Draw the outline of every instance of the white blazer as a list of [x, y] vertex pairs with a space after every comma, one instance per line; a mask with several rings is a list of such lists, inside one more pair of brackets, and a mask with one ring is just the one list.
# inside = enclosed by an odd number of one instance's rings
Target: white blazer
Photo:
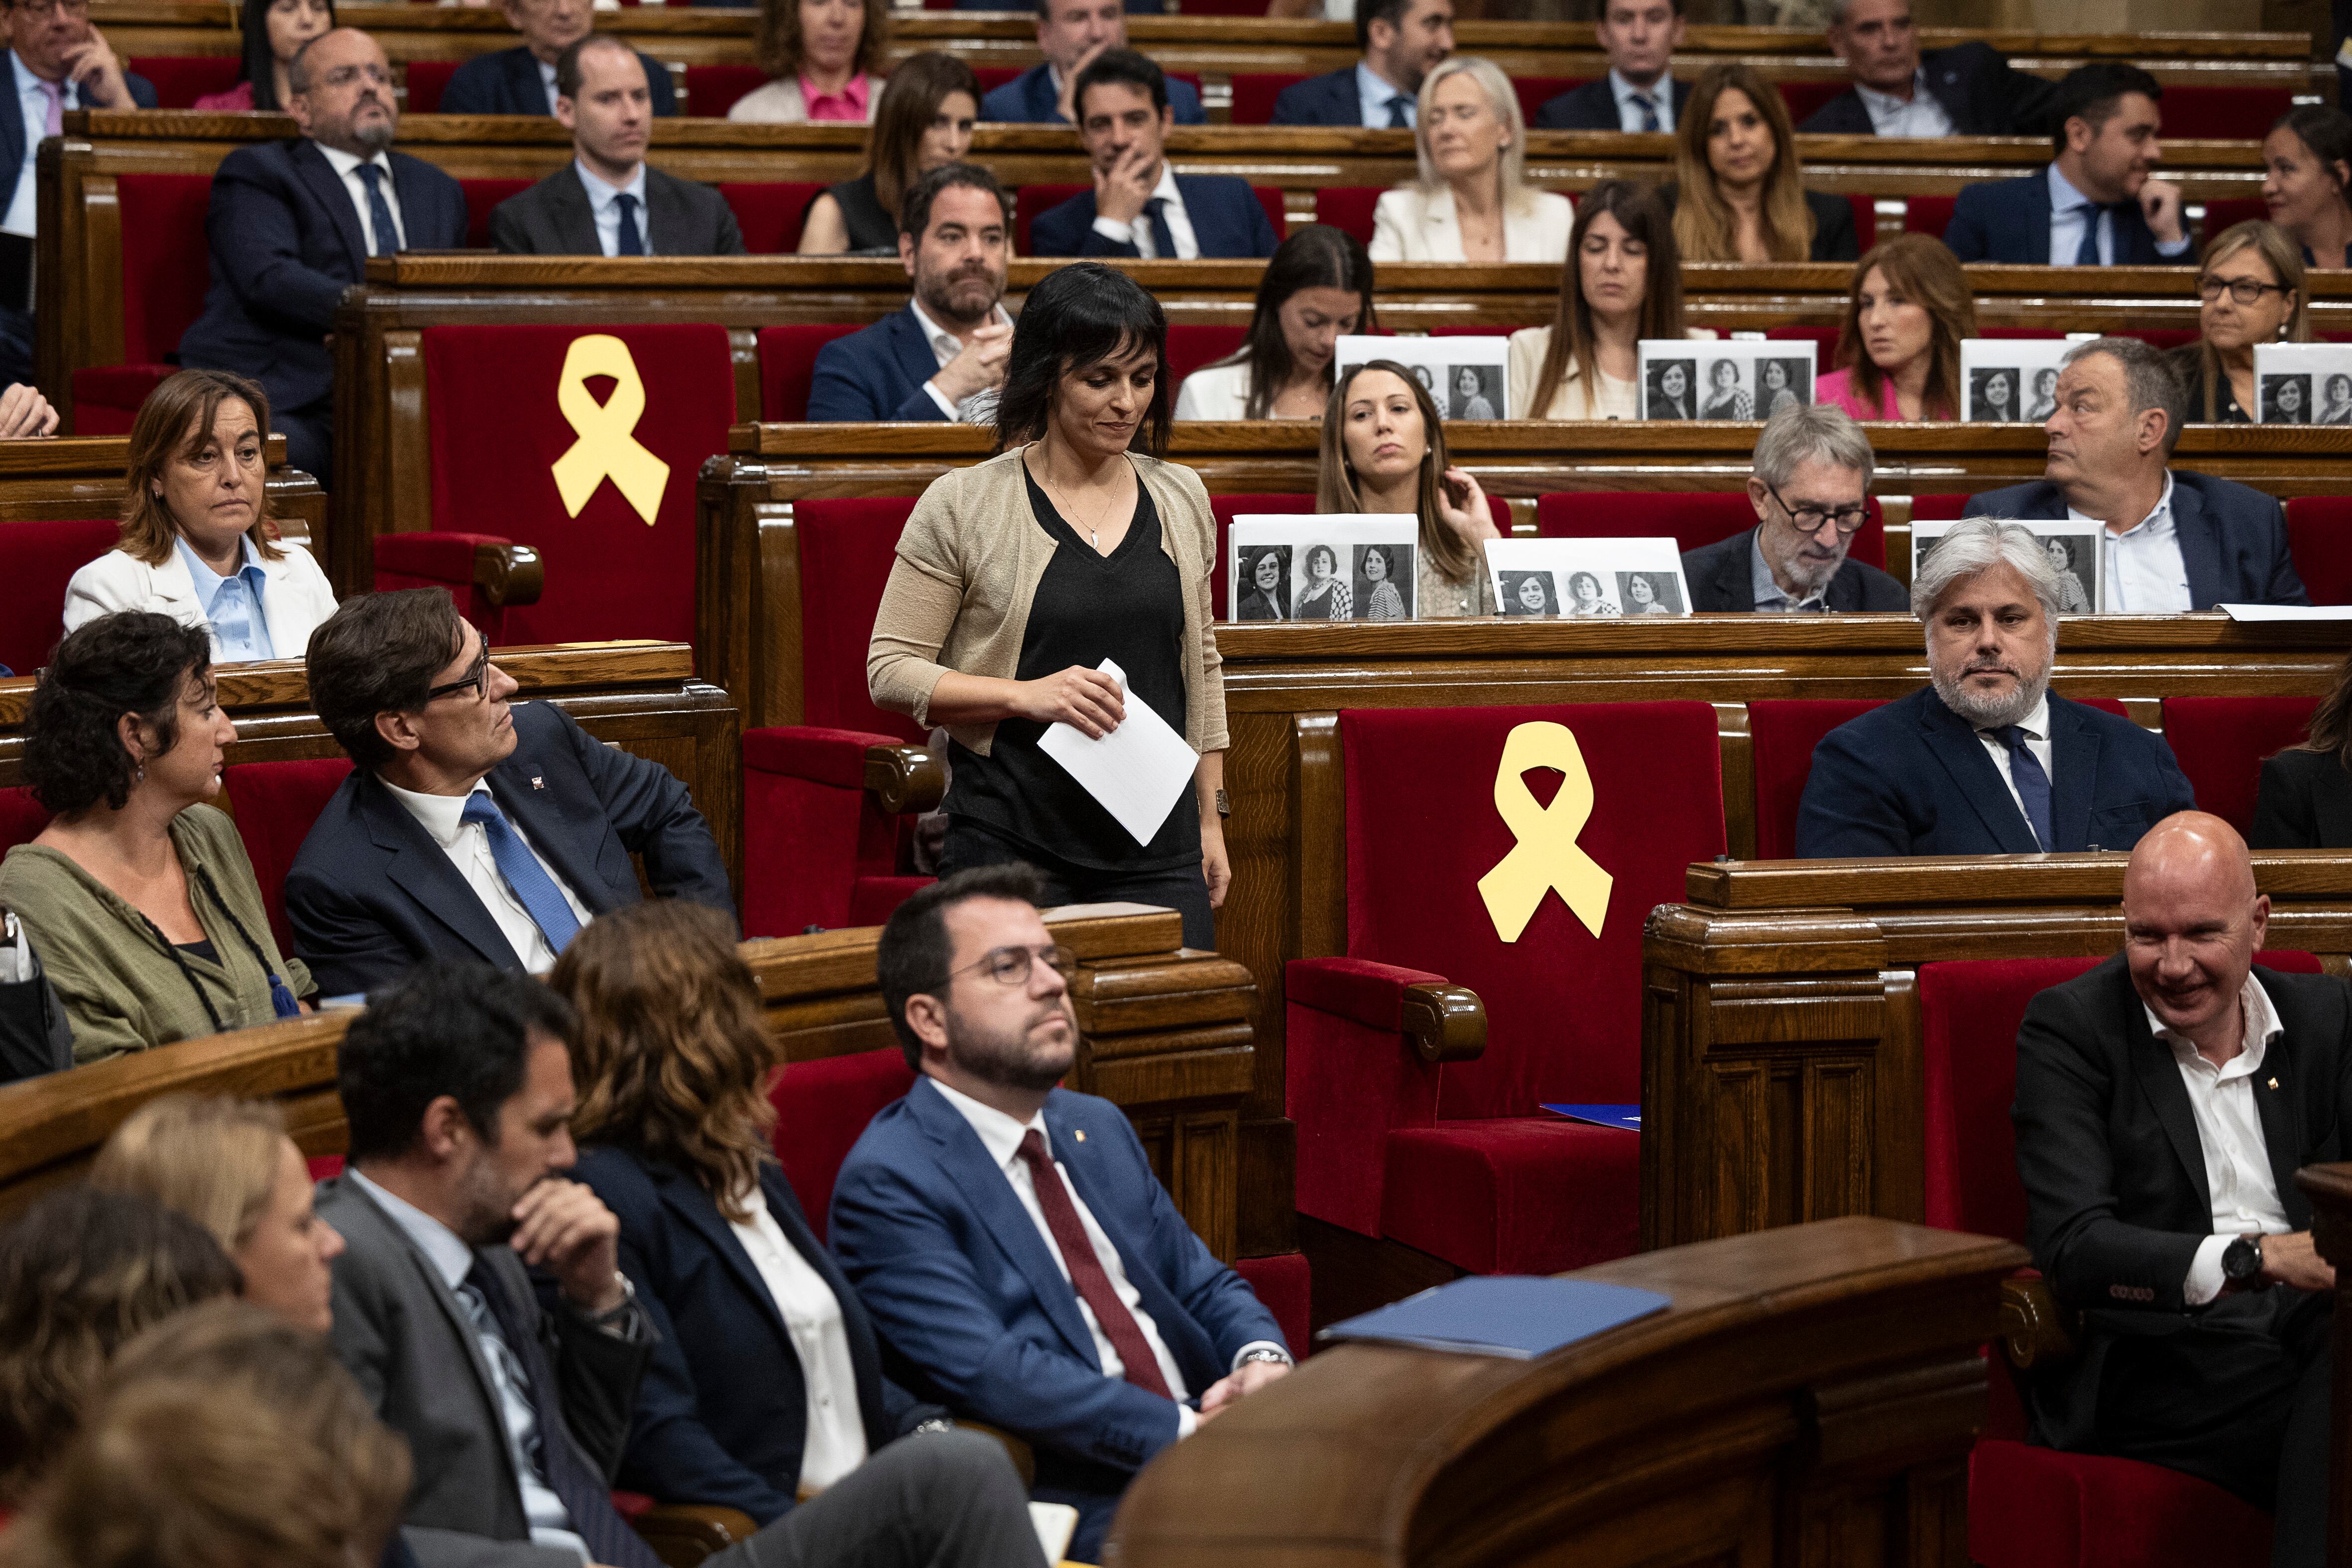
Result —
[[[1376, 204], [1374, 235], [1370, 251], [1373, 262], [1459, 262], [1466, 260], [1453, 193], [1449, 188], [1431, 195], [1414, 184], [1384, 192]], [[1570, 199], [1559, 194], [1527, 188], [1505, 213], [1506, 261], [1559, 263], [1565, 259], [1574, 216]]]
[[1172, 416], [1177, 420], [1241, 421], [1246, 417], [1246, 405], [1251, 392], [1252, 370], [1246, 363], [1204, 367], [1189, 375], [1181, 385]]
[[[121, 550], [112, 551], [76, 571], [68, 584], [64, 610], [64, 624], [69, 632], [96, 616], [130, 609], [167, 614], [185, 626], [206, 626], [205, 613], [185, 562], [176, 546], [162, 565], [151, 565]], [[281, 540], [282, 558], [259, 561], [265, 577], [261, 609], [277, 658], [303, 658], [311, 634], [338, 607], [333, 591], [308, 549], [300, 543]], [[213, 653], [217, 659], [221, 651], [215, 639]]]

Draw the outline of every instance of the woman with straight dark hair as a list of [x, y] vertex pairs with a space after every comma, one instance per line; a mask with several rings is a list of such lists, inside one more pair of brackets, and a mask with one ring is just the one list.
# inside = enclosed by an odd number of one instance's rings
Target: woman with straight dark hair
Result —
[[1835, 356], [1836, 369], [1819, 378], [1814, 401], [1837, 406], [1857, 420], [1957, 420], [1960, 410], [1960, 342], [1978, 335], [1973, 296], [1958, 260], [1938, 238], [1909, 233], [1874, 247], [1856, 267]]
[[[1376, 360], [1354, 368], [1335, 386], [1324, 424], [1318, 482], [1318, 513], [1413, 514], [1418, 524], [1417, 618], [1435, 618], [1493, 614], [1495, 607], [1482, 548], [1484, 541], [1499, 537], [1486, 498], [1474, 474], [1449, 465], [1440, 412], [1425, 384], [1394, 361]], [[1302, 600], [1297, 618], [1311, 618]]]
[[[1222, 826], [1225, 708], [1208, 594], [1215, 530], [1205, 488], [1192, 470], [1162, 461], [1171, 421], [1162, 308], [1123, 271], [1084, 261], [1051, 271], [1029, 292], [1011, 344], [998, 410], [998, 454], [932, 482], [903, 531], [869, 646], [868, 685], [876, 705], [950, 731], [951, 774], [941, 873], [1020, 859], [1040, 868], [1052, 902], [1129, 900], [1177, 907], [1188, 945], [1214, 946], [1213, 914], [1231, 878]], [[1055, 722], [1096, 739], [1119, 727], [1130, 700], [1149, 704], [1197, 753], [1191, 807], [1180, 800], [1143, 845], [1038, 745]]]
[[926, 172], [963, 159], [971, 145], [982, 98], [975, 75], [962, 60], [940, 51], [923, 51], [899, 63], [882, 89], [868, 139], [866, 167], [855, 179], [834, 184], [813, 198], [804, 216], [799, 255], [897, 254], [899, 206], [908, 189]]
[[250, 111], [281, 112], [290, 93], [289, 75], [291, 61], [304, 44], [337, 26], [333, 0], [241, 0], [238, 21], [244, 46], [236, 85], [225, 92], [198, 96], [193, 106], [196, 111], [215, 112]]
[[1328, 398], [1338, 337], [1377, 331], [1373, 298], [1374, 268], [1365, 247], [1351, 235], [1330, 226], [1310, 225], [1295, 231], [1277, 247], [1262, 277], [1247, 336], [1238, 352], [1187, 376], [1177, 397], [1174, 417], [1180, 420], [1252, 420], [1270, 418], [1320, 418]]
[[1685, 336], [1678, 254], [1668, 208], [1651, 186], [1608, 179], [1586, 193], [1578, 206], [1552, 324], [1512, 332], [1507, 346], [1511, 407], [1522, 417], [1569, 420], [1636, 418], [1638, 342]]
[[2231, 226], [2207, 245], [2197, 282], [2200, 302], [2199, 340], [2170, 351], [2188, 391], [2188, 417], [2190, 422], [2248, 423], [2257, 405], [2253, 352], [2263, 342], [2316, 341], [2306, 307], [2305, 265], [2293, 237], [2281, 226], [2258, 219]]
[[2292, 110], [2274, 122], [2263, 143], [2264, 175], [2263, 192], [2270, 220], [2299, 245], [2305, 268], [2335, 268], [2352, 265], [2352, 117], [2336, 106], [2308, 105]]
[[2313, 712], [2304, 741], [2262, 763], [2255, 809], [2246, 840], [2253, 849], [2352, 848], [2352, 658], [2347, 658], [2334, 688]]
[[888, 58], [888, 0], [761, 0], [756, 47], [758, 63], [772, 79], [730, 106], [727, 118], [740, 121], [779, 123], [866, 121], [884, 83], [875, 70]]
[[1676, 182], [1666, 197], [1675, 209], [1674, 231], [1685, 262], [1854, 260], [1860, 252], [1851, 205], [1843, 198], [1806, 192], [1789, 114], [1779, 92], [1750, 66], [1732, 63], [1711, 67], [1696, 80], [1676, 132]]

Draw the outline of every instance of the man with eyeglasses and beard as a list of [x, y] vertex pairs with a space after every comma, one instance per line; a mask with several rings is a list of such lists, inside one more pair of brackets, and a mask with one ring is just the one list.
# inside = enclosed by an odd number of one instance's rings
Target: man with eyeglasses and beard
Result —
[[1911, 605], [1903, 584], [1877, 568], [1847, 558], [1853, 538], [1867, 519], [1867, 498], [1875, 461], [1867, 437], [1846, 413], [1830, 405], [1788, 406], [1768, 420], [1755, 449], [1748, 492], [1759, 521], [1756, 529], [1683, 554], [1684, 574], [1696, 613], [1902, 612]]
[[2061, 588], [2042, 540], [2019, 523], [1976, 517], [1955, 525], [1918, 569], [1913, 585], [1915, 612], [1925, 625], [1930, 686], [1832, 730], [1815, 749], [1796, 830], [1799, 858], [2021, 854], [2129, 849], [2163, 817], [2195, 807], [2194, 795], [2164, 740], [2128, 720], [2050, 693]]
[[887, 1342], [908, 1366], [920, 1396], [1025, 1438], [1036, 1451], [1035, 1500], [1076, 1506], [1082, 1518], [1066, 1556], [1094, 1563], [1125, 1485], [1153, 1455], [1291, 1369], [1281, 1331], [1245, 1281], [1214, 1258], [1176, 1210], [1123, 1111], [1107, 1100], [1055, 1087], [1076, 1065], [1078, 1031], [1066, 984], [1075, 963], [1036, 910], [1042, 881], [1033, 868], [1014, 862], [961, 872], [915, 894], [887, 921], [876, 957], [884, 1001], [917, 1083], [875, 1117], [841, 1167], [831, 1201], [829, 1242]]

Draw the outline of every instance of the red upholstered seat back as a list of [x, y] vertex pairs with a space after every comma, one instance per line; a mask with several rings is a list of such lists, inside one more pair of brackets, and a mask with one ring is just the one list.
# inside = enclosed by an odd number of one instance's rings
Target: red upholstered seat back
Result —
[[1816, 326], [1783, 326], [1766, 329], [1765, 337], [1772, 341], [1810, 342], [1815, 345], [1817, 374], [1824, 374], [1835, 367], [1835, 353], [1841, 331], [1841, 328]]
[[[983, 96], [1023, 74], [1024, 68], [974, 66], [974, 75]], [[945, 4], [933, 4], [931, 0], [927, 0], [927, 8], [941, 9], [953, 8], [953, 0], [945, 0]]]
[[467, 246], [485, 249], [492, 245], [489, 227], [492, 213], [499, 204], [528, 188], [536, 182], [523, 178], [503, 177], [462, 178], [459, 183], [467, 208]]
[[[718, 188], [736, 217], [749, 254], [789, 254], [796, 252], [802, 236], [806, 208], [825, 185], [814, 181], [721, 183]], [[689, 77], [697, 69], [733, 69], [740, 68], [689, 68]]]
[[1210, 497], [1215, 525], [1215, 553], [1212, 567], [1212, 613], [1221, 618], [1231, 618], [1232, 606], [1227, 602], [1227, 586], [1230, 525], [1237, 515], [1281, 514], [1289, 515], [1312, 514], [1315, 510], [1315, 496], [1293, 494], [1238, 494]]
[[698, 117], [724, 118], [738, 100], [767, 83], [767, 73], [755, 65], [728, 64], [688, 64], [685, 70], [686, 101], [680, 111]]
[[1342, 229], [1369, 246], [1373, 237], [1377, 201], [1386, 187], [1371, 186], [1323, 187], [1316, 193], [1316, 222]]
[[800, 544], [804, 723], [810, 726], [870, 731], [921, 742], [926, 733], [905, 715], [883, 712], [869, 699], [866, 667], [878, 604], [895, 558], [895, 548], [916, 498], [803, 500], [794, 508]]
[[[1746, 491], [1721, 492], [1638, 491], [1634, 492], [1552, 492], [1538, 499], [1538, 535], [1548, 538], [1674, 537], [1682, 551], [1697, 549], [1754, 528], [1758, 521]], [[1884, 520], [1878, 500], [1869, 501], [1869, 520], [1854, 536], [1849, 551], [1851, 558], [1882, 569], [1885, 563]]]
[[1584, 85], [1590, 79], [1543, 76], [1511, 78], [1526, 121], [1532, 127], [1544, 104], [1553, 98]]
[[[2267, 202], [2256, 198], [2209, 199], [2204, 203], [2205, 212], [2202, 226], [2202, 238], [2208, 242], [2239, 222], [2268, 219]], [[2168, 89], [2163, 106], [2168, 111], [2175, 89]]]
[[2294, 88], [2284, 87], [2174, 85], [2167, 86], [2160, 103], [2162, 134], [2167, 138], [2262, 141], [2273, 122], [2294, 107]]
[[236, 86], [241, 70], [241, 58], [233, 55], [204, 57], [133, 57], [127, 61], [128, 71], [146, 78], [155, 89], [160, 109], [193, 110], [198, 98], [228, 91]]
[[1877, 700], [1752, 700], [1748, 705], [1757, 832], [1756, 857], [1760, 859], [1790, 858], [1795, 855], [1795, 823], [1815, 747], [1830, 731], [1881, 704]]
[[1230, 123], [1260, 126], [1270, 123], [1276, 100], [1285, 89], [1307, 78], [1300, 73], [1234, 73], [1230, 78], [1231, 93]]
[[2223, 817], [2242, 833], [2250, 827], [2256, 802], [2262, 761], [2302, 741], [2319, 699], [2307, 696], [2168, 697], [2162, 703], [2164, 732], [2181, 770], [2191, 783], [2200, 809]]
[[1926, 234], [1940, 239], [1949, 224], [1956, 203], [1956, 196], [1911, 195], [1905, 198], [1904, 231], [1907, 233]]
[[813, 385], [814, 363], [825, 343], [862, 330], [856, 324], [803, 323], [769, 327], [759, 331], [758, 343], [762, 421], [795, 423], [805, 421]]
[[1015, 251], [1024, 257], [1034, 254], [1031, 235], [1032, 226], [1036, 217], [1092, 187], [1087, 184], [1024, 184], [1015, 191]]
[[406, 113], [437, 113], [439, 100], [449, 80], [461, 62], [450, 60], [413, 60], [406, 63], [403, 70], [407, 97]]
[[[559, 410], [557, 395], [572, 342], [594, 335], [573, 327], [518, 325], [432, 327], [423, 331], [432, 468], [433, 523], [437, 529], [496, 533], [538, 549], [545, 563], [546, 588], [539, 604], [508, 609], [508, 636], [518, 643], [646, 637], [691, 642], [694, 629], [695, 485], [703, 460], [724, 450], [737, 408], [727, 330], [716, 324], [612, 326], [605, 331], [626, 346], [644, 392], [644, 410], [626, 435], [589, 421], [583, 435]], [[631, 442], [668, 466], [651, 527], [607, 474], [573, 515], [568, 515], [551, 468], [578, 444], [602, 462]], [[609, 377], [593, 376], [586, 385], [601, 409], [621, 395]]]
[[1799, 125], [1831, 100], [1846, 90], [1849, 84], [1843, 79], [1827, 80], [1783, 80], [1775, 84], [1784, 101], [1792, 122]]
[[2314, 605], [2352, 604], [2352, 497], [2295, 497], [2286, 502], [2291, 553]]
[[1967, 494], [1933, 494], [1914, 496], [1912, 507], [1912, 518], [1920, 521], [1957, 521], [1963, 517], [1967, 502], [1971, 498]]
[[1196, 370], [1239, 351], [1247, 334], [1246, 325], [1173, 324], [1168, 330], [1168, 378], [1171, 387], [1181, 388], [1182, 381]]
[[76, 570], [112, 550], [121, 534], [120, 523], [107, 520], [67, 520], [0, 522], [0, 662], [19, 676], [29, 676], [44, 665], [64, 631], [63, 614], [67, 585]]
[[315, 820], [352, 768], [347, 758], [334, 758], [236, 764], [224, 769], [223, 783], [239, 834], [253, 867], [268, 920], [281, 952], [293, 952], [293, 936], [284, 910], [283, 883], [294, 859]]
[[29, 842], [47, 826], [51, 815], [38, 805], [28, 787], [22, 786], [0, 787], [0, 856], [17, 845]]
[[[1438, 973], [1480, 995], [1489, 1020], [1484, 1058], [1442, 1069], [1437, 1113], [1442, 1120], [1530, 1115], [1541, 1101], [1630, 1102], [1640, 1099], [1641, 942], [1645, 917], [1657, 905], [1683, 900], [1686, 867], [1724, 851], [1724, 826], [1715, 711], [1706, 702], [1684, 702], [1342, 711], [1346, 799], [1348, 956]], [[1595, 803], [1575, 842], [1612, 880], [1598, 938], [1550, 889], [1515, 943], [1501, 941], [1477, 883], [1518, 846], [1495, 803], [1505, 742], [1520, 724], [1563, 724], [1575, 737], [1592, 784]], [[1555, 778], [1531, 769], [1525, 781], [1537, 802], [1554, 802]]]
[[201, 313], [209, 274], [202, 260], [208, 253], [205, 226], [212, 181], [205, 175], [123, 174], [116, 178], [121, 235], [124, 348], [126, 363], [159, 363], [176, 352], [181, 336]]
[[914, 1077], [895, 1042], [887, 1047], [789, 1065], [776, 1079], [770, 1095], [779, 1115], [772, 1136], [778, 1159], [820, 1242], [826, 1238], [830, 1198], [840, 1164], [874, 1116], [911, 1089]]

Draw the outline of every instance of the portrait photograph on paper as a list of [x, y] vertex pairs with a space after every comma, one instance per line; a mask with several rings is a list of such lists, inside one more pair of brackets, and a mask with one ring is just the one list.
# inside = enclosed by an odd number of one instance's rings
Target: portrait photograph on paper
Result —
[[[2020, 525], [2036, 533], [2058, 574], [2061, 614], [2092, 614], [2100, 608], [2104, 581], [2102, 565], [2105, 529], [2096, 522], [2063, 520], [2020, 520]], [[1911, 526], [1912, 574], [1914, 581], [1945, 535], [1957, 525], [1957, 520], [1935, 521], [1915, 519]]]
[[2352, 426], [2352, 344], [2317, 343], [2257, 343], [2253, 349], [2257, 398], [2256, 423]]
[[1761, 421], [1784, 407], [1811, 405], [1815, 370], [1814, 346], [1811, 342], [1643, 340], [1637, 346], [1637, 374], [1643, 419]]
[[1349, 335], [1337, 339], [1334, 362], [1342, 379], [1352, 367], [1380, 359], [1404, 365], [1430, 394], [1444, 420], [1503, 419], [1514, 416], [1507, 405], [1507, 337], [1412, 337]]
[[2075, 344], [2070, 340], [1965, 339], [1961, 343], [1962, 419], [1966, 422], [2043, 424], [2055, 410], [2055, 389], [2062, 360]]
[[1500, 615], [1589, 618], [1687, 615], [1690, 600], [1681, 569], [1679, 547], [1673, 538], [1578, 539], [1513, 539], [1487, 540], [1484, 547]]
[[1410, 514], [1283, 514], [1236, 516], [1228, 532], [1228, 619], [1242, 622], [1296, 620], [1408, 620], [1416, 615], [1418, 521]]

